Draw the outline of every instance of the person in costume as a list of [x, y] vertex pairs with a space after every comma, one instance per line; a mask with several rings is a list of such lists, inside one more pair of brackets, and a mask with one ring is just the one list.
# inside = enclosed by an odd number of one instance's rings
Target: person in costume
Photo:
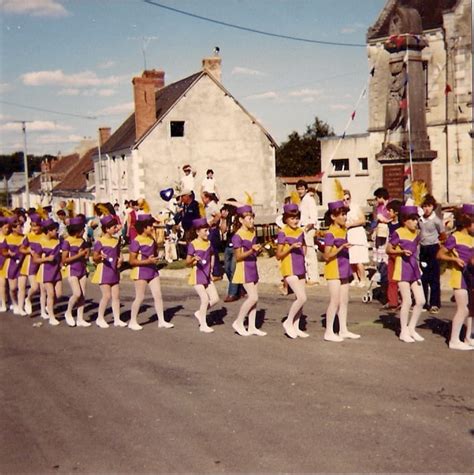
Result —
[[55, 326], [60, 324], [56, 317], [54, 311], [55, 300], [60, 298], [62, 294], [61, 255], [61, 242], [58, 238], [58, 232], [59, 224], [49, 218], [41, 222], [44, 236], [39, 242], [35, 249], [31, 249], [33, 262], [39, 265], [37, 275], [37, 279], [40, 284], [43, 284], [46, 295], [46, 309], [49, 320], [49, 324]]
[[9, 228], [8, 219], [2, 215], [0, 218], [0, 312], [7, 312], [6, 277], [5, 270], [6, 254], [7, 246], [6, 241], [6, 237], [9, 232]]
[[18, 306], [18, 279], [24, 256], [24, 255], [21, 251], [21, 246], [24, 239], [24, 236], [22, 232], [22, 224], [16, 215], [9, 218], [9, 232], [5, 239], [6, 245], [6, 252], [5, 273], [9, 287], [9, 294], [13, 309], [13, 314], [25, 316], [26, 312]]
[[[449, 349], [462, 350], [470, 350], [474, 349], [474, 343], [470, 338], [472, 331], [472, 319], [469, 315], [468, 302], [469, 302], [468, 287], [463, 270], [470, 261], [474, 253], [474, 204], [464, 204], [455, 216], [455, 223], [456, 231], [452, 233], [441, 247], [438, 253], [438, 259], [448, 262], [451, 271], [450, 284], [454, 291], [456, 306], [456, 312], [452, 321], [452, 326], [449, 344]], [[463, 343], [460, 338], [461, 331], [465, 321], [467, 328], [466, 337]]]
[[[349, 259], [349, 249], [351, 245], [347, 240], [347, 234], [346, 225], [348, 209], [342, 200], [328, 203], [328, 210], [325, 216], [325, 221], [329, 228], [324, 237], [324, 256], [325, 263], [324, 275], [328, 285], [330, 295], [330, 299], [326, 314], [326, 328], [324, 336], [324, 340], [332, 342], [341, 342], [345, 339], [359, 339], [360, 335], [350, 332], [347, 327], [347, 317], [349, 294], [349, 287], [352, 277], [352, 272]], [[334, 321], [337, 313], [339, 321], [339, 333], [334, 333]]]
[[211, 276], [213, 253], [209, 238], [209, 225], [205, 218], [194, 219], [192, 223], [196, 237], [188, 245], [186, 261], [187, 266], [191, 267], [191, 272], [189, 278], [188, 283], [194, 287], [200, 299], [200, 308], [194, 314], [199, 323], [200, 331], [206, 333], [212, 333], [214, 330], [208, 326], [206, 319], [207, 309], [213, 306], [220, 300], [214, 283]]
[[93, 247], [93, 260], [97, 267], [92, 279], [92, 283], [99, 284], [102, 296], [99, 305], [96, 323], [100, 328], [108, 328], [109, 326], [104, 317], [105, 311], [110, 300], [111, 300], [112, 309], [115, 327], [125, 327], [128, 325], [120, 319], [120, 290], [119, 286], [120, 278], [120, 267], [122, 262], [120, 246], [120, 239], [114, 236], [117, 232], [118, 224], [114, 216], [109, 214], [101, 218], [101, 224], [103, 235], [96, 240]]
[[[46, 293], [43, 285], [40, 285], [36, 277], [39, 267], [39, 265], [33, 261], [32, 252], [40, 253], [41, 241], [44, 237], [41, 224], [41, 217], [36, 213], [29, 214], [30, 231], [24, 237], [20, 250], [25, 256], [20, 270], [20, 274], [18, 280], [18, 297], [20, 309], [25, 311], [27, 315], [32, 315], [32, 296], [40, 290], [40, 311], [42, 316], [46, 318]], [[29, 283], [30, 287], [27, 294], [26, 291], [27, 283]]]
[[[247, 294], [247, 297], [241, 306], [237, 317], [232, 326], [236, 333], [242, 336], [255, 335], [264, 337], [267, 333], [261, 330], [256, 327], [256, 317], [258, 298], [258, 283], [259, 279], [257, 267], [257, 256], [263, 250], [262, 246], [258, 244], [254, 227], [254, 214], [251, 205], [245, 205], [237, 208], [236, 213], [238, 217], [237, 228], [232, 238], [233, 247], [236, 254], [236, 267], [232, 281], [233, 283], [242, 284]], [[248, 315], [248, 330], [244, 325], [244, 319]]]
[[307, 338], [309, 335], [300, 329], [300, 320], [302, 313], [303, 307], [307, 300], [305, 284], [305, 257], [306, 247], [304, 241], [304, 230], [299, 226], [300, 216], [300, 212], [296, 204], [286, 204], [283, 209], [284, 211], [282, 220], [284, 225], [277, 236], [277, 244], [276, 257], [280, 262], [280, 271], [284, 279], [295, 295], [296, 299], [291, 306], [283, 326], [286, 334], [293, 339], [299, 337]]
[[155, 309], [158, 319], [158, 328], [173, 328], [173, 324], [165, 320], [159, 272], [157, 267], [158, 257], [158, 251], [157, 244], [153, 236], [154, 232], [153, 225], [155, 221], [150, 214], [138, 214], [135, 227], [138, 234], [131, 242], [129, 248], [130, 255], [129, 262], [132, 268], [130, 278], [134, 281], [135, 289], [135, 298], [131, 307], [131, 317], [128, 327], [132, 330], [140, 330], [144, 327], [138, 324], [137, 318], [141, 303], [143, 302], [147, 285], [149, 286], [154, 300]]
[[[387, 254], [395, 257], [395, 259], [392, 279], [398, 282], [398, 288], [401, 296], [400, 323], [401, 328], [399, 337], [401, 341], [408, 343], [424, 341], [424, 338], [415, 330], [421, 313], [425, 304], [425, 299], [421, 279], [421, 273], [418, 261], [420, 237], [418, 229], [418, 219], [419, 221], [418, 208], [415, 206], [400, 206], [399, 218], [401, 226], [393, 232], [387, 245]], [[411, 319], [409, 319], [409, 313], [412, 306], [412, 293], [415, 303], [413, 306]]]
[[[65, 320], [69, 326], [88, 327], [92, 325], [84, 319], [84, 311], [87, 276], [87, 262], [89, 257], [90, 247], [88, 243], [84, 240], [85, 221], [83, 217], [78, 216], [69, 219], [69, 223], [66, 228], [68, 236], [62, 241], [62, 263], [71, 289], [71, 293], [65, 315]], [[75, 306], [77, 309], [77, 321], [75, 321], [72, 312]]]

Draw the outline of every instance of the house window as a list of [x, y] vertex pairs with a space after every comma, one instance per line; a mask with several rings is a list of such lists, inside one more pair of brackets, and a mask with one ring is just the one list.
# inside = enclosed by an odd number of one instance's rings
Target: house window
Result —
[[332, 171], [336, 173], [339, 172], [349, 172], [349, 159], [335, 159], [331, 161], [332, 165]]
[[364, 157], [362, 158], [358, 158], [359, 168], [359, 173], [364, 173], [368, 172], [368, 158]]
[[185, 122], [183, 121], [171, 121], [170, 124], [170, 136], [173, 137], [183, 137], [184, 135], [184, 128]]

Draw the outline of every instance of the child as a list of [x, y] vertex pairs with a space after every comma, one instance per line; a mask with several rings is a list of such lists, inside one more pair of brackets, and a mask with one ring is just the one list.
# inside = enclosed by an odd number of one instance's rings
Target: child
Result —
[[[393, 274], [395, 263], [395, 256], [391, 255], [388, 256], [387, 275], [387, 281], [388, 279], [386, 295], [387, 301], [383, 308], [390, 311], [394, 311], [399, 307], [398, 284], [393, 278]], [[387, 205], [387, 210], [391, 220], [388, 224], [389, 232], [389, 239], [397, 229], [401, 226], [399, 220], [399, 214], [402, 202], [398, 200], [392, 200]]]
[[[461, 209], [456, 214], [455, 221], [456, 231], [448, 237], [445, 243], [440, 249], [437, 258], [449, 262], [451, 270], [450, 284], [453, 289], [456, 303], [456, 312], [453, 318], [452, 327], [449, 344], [449, 349], [464, 350], [473, 350], [474, 346], [469, 345], [471, 342], [470, 337], [472, 329], [472, 318], [468, 318], [469, 313], [468, 306], [468, 288], [462, 271], [473, 255], [474, 239], [472, 235], [474, 232], [474, 205], [470, 204], [464, 204]], [[465, 343], [460, 340], [460, 335], [463, 324], [467, 318], [467, 331]]]
[[54, 309], [55, 299], [60, 298], [62, 294], [61, 257], [61, 243], [58, 237], [58, 232], [59, 224], [48, 218], [42, 222], [42, 230], [44, 235], [37, 248], [31, 250], [34, 263], [39, 264], [37, 279], [39, 283], [44, 285], [44, 289], [46, 294], [46, 307], [50, 325], [57, 326], [60, 322], [55, 318]]
[[280, 270], [283, 277], [296, 296], [296, 299], [291, 306], [287, 318], [283, 324], [286, 334], [293, 339], [298, 337], [307, 338], [309, 335], [300, 329], [299, 325], [303, 307], [307, 299], [305, 287], [305, 263], [304, 259], [306, 248], [304, 241], [304, 233], [302, 229], [299, 225], [300, 217], [300, 213], [297, 204], [286, 204], [284, 207], [283, 220], [283, 226], [277, 237], [277, 246], [276, 257], [280, 262]]
[[206, 317], [207, 309], [218, 303], [219, 297], [215, 285], [212, 280], [211, 275], [213, 252], [209, 240], [209, 226], [205, 218], [192, 220], [193, 229], [197, 237], [189, 243], [187, 253], [186, 262], [187, 266], [191, 267], [191, 272], [189, 278], [188, 283], [193, 286], [201, 300], [200, 309], [194, 314], [198, 321], [200, 326], [200, 331], [206, 333], [211, 333], [215, 331], [207, 325]]
[[93, 249], [93, 261], [97, 264], [97, 268], [92, 279], [92, 283], [99, 284], [102, 296], [99, 305], [96, 323], [100, 328], [108, 328], [109, 326], [104, 317], [105, 310], [110, 299], [112, 302], [112, 309], [115, 327], [125, 327], [128, 325], [120, 319], [120, 291], [119, 287], [120, 277], [119, 269], [121, 265], [122, 259], [120, 253], [120, 240], [113, 236], [117, 233], [118, 227], [118, 223], [113, 215], [106, 215], [100, 220], [103, 234], [95, 243]]
[[[62, 265], [66, 267], [66, 272], [72, 293], [70, 297], [65, 315], [66, 322], [69, 326], [88, 327], [92, 324], [84, 320], [84, 314], [85, 296], [87, 277], [87, 262], [89, 255], [90, 246], [83, 238], [85, 225], [85, 221], [81, 216], [70, 218], [67, 228], [68, 236], [63, 240], [62, 247]], [[76, 304], [77, 306], [77, 322], [75, 322], [71, 312]]]
[[24, 256], [20, 249], [25, 236], [22, 233], [22, 226], [17, 216], [12, 216], [9, 220], [10, 229], [8, 234], [5, 239], [7, 247], [6, 252], [5, 273], [8, 280], [10, 298], [12, 303], [14, 314], [25, 316], [26, 312], [18, 306], [18, 279]]
[[9, 229], [8, 218], [1, 216], [0, 219], [0, 312], [7, 312], [6, 282], [5, 266], [6, 258], [6, 249], [7, 251], [6, 236], [8, 235]]
[[[402, 226], [394, 231], [387, 246], [387, 253], [395, 257], [393, 276], [393, 280], [397, 281], [402, 300], [400, 312], [400, 323], [401, 329], [399, 337], [401, 341], [408, 343], [425, 341], [424, 339], [416, 330], [417, 323], [425, 303], [425, 299], [421, 282], [421, 274], [418, 262], [418, 255], [420, 238], [417, 229], [419, 216], [417, 206], [401, 206], [399, 219]], [[412, 315], [409, 322], [409, 312], [412, 305], [412, 292], [415, 302], [412, 311]]]
[[168, 232], [164, 242], [165, 252], [165, 258], [168, 263], [170, 263], [178, 259], [177, 250], [178, 235], [177, 230], [175, 224]]
[[[43, 285], [38, 283], [36, 276], [39, 266], [32, 260], [32, 252], [40, 253], [41, 244], [40, 243], [44, 236], [41, 225], [41, 219], [38, 214], [34, 213], [29, 215], [30, 227], [30, 232], [25, 236], [20, 249], [25, 256], [20, 271], [20, 275], [18, 279], [18, 285], [19, 289], [18, 293], [19, 307], [26, 312], [30, 316], [32, 312], [32, 304], [31, 300], [33, 295], [40, 290], [40, 308], [41, 316], [47, 319], [46, 308], [46, 293]], [[26, 289], [27, 281], [29, 282], [30, 288], [26, 296]]]
[[[241, 336], [255, 335], [264, 337], [266, 333], [256, 328], [256, 308], [258, 300], [258, 291], [257, 287], [259, 278], [257, 267], [257, 256], [262, 250], [262, 246], [257, 243], [256, 234], [254, 228], [254, 214], [251, 206], [246, 205], [237, 208], [236, 213], [238, 217], [238, 228], [232, 238], [233, 247], [236, 254], [236, 267], [232, 282], [238, 284], [242, 284], [247, 294], [247, 298], [242, 304], [237, 318], [232, 325], [233, 329]], [[248, 330], [244, 326], [244, 319], [248, 314]]]
[[[347, 324], [347, 315], [349, 295], [349, 285], [352, 278], [352, 272], [349, 260], [349, 249], [350, 245], [347, 240], [347, 231], [345, 226], [347, 219], [347, 213], [348, 209], [342, 200], [328, 203], [328, 210], [325, 216], [326, 223], [329, 227], [324, 239], [324, 259], [326, 263], [324, 273], [325, 277], [327, 281], [330, 294], [330, 301], [326, 313], [326, 328], [324, 336], [324, 340], [332, 342], [341, 342], [345, 339], [359, 339], [360, 335], [348, 331]], [[339, 323], [339, 334], [334, 333], [334, 321], [337, 312]]]
[[472, 322], [474, 315], [474, 251], [470, 258], [468, 263], [465, 267], [463, 271], [463, 276], [466, 282], [467, 289], [468, 295], [468, 304], [469, 316], [467, 320], [467, 325], [468, 331], [466, 332], [465, 343], [466, 343], [474, 347], [474, 340], [472, 332]]
[[137, 316], [144, 297], [147, 284], [150, 288], [154, 300], [155, 310], [157, 314], [159, 328], [172, 328], [174, 324], [165, 321], [159, 273], [156, 265], [158, 261], [157, 252], [158, 254], [157, 244], [153, 236], [154, 232], [153, 225], [155, 221], [150, 214], [139, 214], [135, 226], [138, 235], [131, 242], [129, 248], [130, 253], [129, 262], [132, 268], [130, 277], [135, 283], [135, 299], [132, 304], [131, 309], [131, 317], [128, 327], [132, 330], [138, 331], [144, 328], [137, 321]]

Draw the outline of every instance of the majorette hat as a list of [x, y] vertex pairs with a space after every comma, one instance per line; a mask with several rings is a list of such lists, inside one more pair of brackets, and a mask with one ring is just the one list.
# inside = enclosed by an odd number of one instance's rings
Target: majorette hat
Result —
[[[45, 228], [48, 227], [53, 224], [58, 224], [53, 220], [49, 218], [47, 219], [46, 219], [41, 222], [41, 226]], [[59, 228], [59, 225], [58, 226]]]
[[346, 208], [346, 207], [343, 201], [339, 200], [338, 201], [330, 202], [328, 204], [328, 210], [331, 211], [341, 208]]
[[298, 204], [290, 203], [289, 204], [285, 204], [283, 208], [284, 213], [295, 213], [299, 212]]
[[84, 218], [78, 216], [69, 219], [69, 224], [72, 225], [82, 225], [82, 227], [85, 223]]
[[253, 213], [252, 207], [249, 205], [246, 205], [239, 207], [236, 209], [236, 213], [239, 215], [242, 215], [246, 213]]
[[141, 214], [138, 214], [136, 219], [138, 220], [136, 221], [140, 221], [142, 222], [147, 221], [154, 220], [154, 219], [151, 214], [145, 213]]
[[400, 214], [407, 215], [405, 216], [412, 215], [418, 215], [418, 210], [417, 206], [411, 206], [413, 205], [406, 206], [406, 205], [400, 207]]
[[195, 228], [196, 229], [209, 227], [207, 220], [204, 218], [200, 218], [198, 219], [194, 219], [192, 222], [193, 228]]
[[474, 204], [463, 204], [461, 209], [463, 214], [474, 215]]
[[113, 220], [115, 225], [117, 222], [115, 216], [111, 215], [107, 215], [103, 217], [102, 217], [100, 221], [100, 222], [102, 226], [106, 226], [112, 222]]
[[33, 213], [29, 215], [29, 217], [31, 222], [37, 224], [41, 224], [41, 218], [37, 213]]

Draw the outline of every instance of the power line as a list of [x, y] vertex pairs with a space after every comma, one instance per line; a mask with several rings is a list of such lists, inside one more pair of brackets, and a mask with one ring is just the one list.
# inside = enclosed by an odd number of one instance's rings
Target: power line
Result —
[[151, 0], [141, 0], [150, 5], [194, 18], [224, 26], [236, 29], [254, 33], [267, 36], [281, 38], [295, 41], [318, 44], [338, 46], [357, 47], [366, 47], [366, 44], [345, 43], [339, 42], [333, 42], [285, 35], [259, 30], [214, 19], [195, 14], [158, 3]]
[[32, 106], [28, 106], [12, 102], [1, 100], [0, 99], [0, 103], [22, 108], [34, 110], [44, 112], [52, 113], [60, 115], [67, 116], [76, 117], [86, 119], [95, 120], [98, 118], [95, 116], [89, 116], [77, 114], [58, 111]]

